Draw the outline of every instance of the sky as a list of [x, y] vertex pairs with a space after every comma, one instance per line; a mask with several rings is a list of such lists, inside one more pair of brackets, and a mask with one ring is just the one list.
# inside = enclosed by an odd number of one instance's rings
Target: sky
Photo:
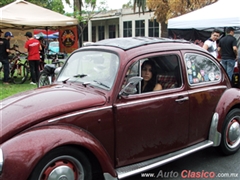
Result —
[[[109, 9], [121, 9], [123, 4], [126, 4], [130, 1], [128, 0], [104, 0], [106, 3]], [[65, 7], [65, 11], [67, 12], [71, 12], [73, 11], [72, 8], [71, 8], [67, 5], [64, 3], [64, 0], [63, 1], [63, 3]], [[97, 5], [98, 3], [99, 2], [102, 0], [97, 0]], [[70, 0], [70, 2], [73, 2], [73, 0]]]
[[129, 1], [130, 0], [107, 0], [107, 4], [110, 9], [121, 9], [123, 4], [127, 4]]

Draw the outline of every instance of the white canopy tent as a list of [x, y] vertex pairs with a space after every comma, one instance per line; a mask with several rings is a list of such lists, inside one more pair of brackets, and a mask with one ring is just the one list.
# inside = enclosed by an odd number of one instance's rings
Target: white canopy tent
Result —
[[9, 29], [19, 29], [21, 30], [37, 28], [46, 28], [70, 26], [77, 25], [78, 23], [77, 19], [66, 16], [56, 12], [50, 10], [22, 0], [18, 0], [1, 8], [0, 9], [0, 29], [8, 28]]
[[212, 4], [204, 7], [195, 11], [188, 13], [178, 17], [174, 18], [168, 20], [168, 29], [196, 29], [201, 30], [213, 28], [220, 28], [232, 26], [233, 27], [240, 27], [240, 0], [218, 0], [218, 2]]

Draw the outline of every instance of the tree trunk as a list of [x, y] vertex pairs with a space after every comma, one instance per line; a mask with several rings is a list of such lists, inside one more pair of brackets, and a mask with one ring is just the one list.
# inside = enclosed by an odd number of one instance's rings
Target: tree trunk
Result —
[[161, 37], [163, 37], [167, 38], [168, 36], [167, 24], [165, 22], [161, 22]]

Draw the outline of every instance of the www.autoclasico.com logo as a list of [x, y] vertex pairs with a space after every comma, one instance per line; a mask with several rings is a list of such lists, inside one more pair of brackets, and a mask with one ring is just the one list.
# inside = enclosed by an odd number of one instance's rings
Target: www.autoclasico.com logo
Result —
[[180, 177], [183, 179], [212, 179], [217, 177], [222, 178], [238, 178], [238, 173], [216, 173], [212, 171], [206, 171], [204, 170], [200, 171], [182, 170], [180, 173], [176, 171], [163, 172], [165, 171], [161, 170], [160, 170], [157, 175], [154, 173], [142, 173], [141, 176], [143, 178], [156, 178], [163, 179], [172, 178], [176, 178]]

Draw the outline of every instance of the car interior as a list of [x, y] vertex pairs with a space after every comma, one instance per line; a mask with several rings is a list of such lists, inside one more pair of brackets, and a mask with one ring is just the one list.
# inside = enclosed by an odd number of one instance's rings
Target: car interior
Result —
[[163, 90], [168, 89], [180, 87], [182, 83], [180, 69], [179, 60], [177, 56], [175, 55], [165, 55], [163, 56], [159, 56], [147, 58], [141, 60], [133, 64], [129, 69], [127, 73], [126, 78], [128, 79], [135, 76], [141, 76], [141, 71], [140, 71], [142, 63], [147, 60], [153, 61], [156, 66], [157, 72], [157, 83], [161, 84], [163, 88]]

